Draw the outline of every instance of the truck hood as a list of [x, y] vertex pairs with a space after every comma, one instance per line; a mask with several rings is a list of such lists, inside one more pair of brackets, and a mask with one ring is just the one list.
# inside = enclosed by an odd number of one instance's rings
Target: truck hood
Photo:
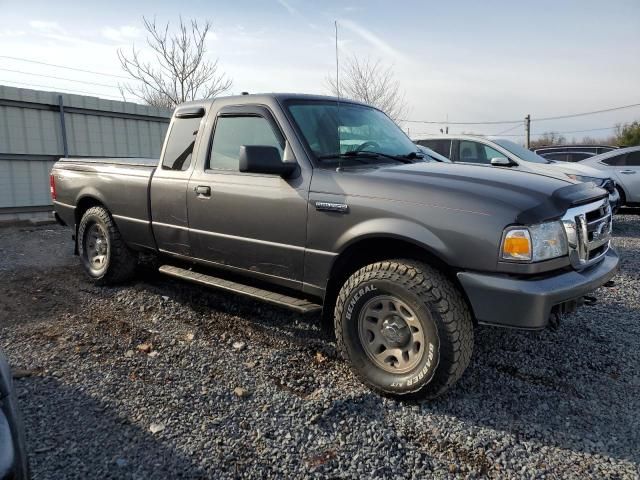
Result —
[[570, 205], [583, 203], [607, 196], [607, 192], [591, 183], [580, 183], [563, 176], [489, 166], [419, 162], [414, 164], [392, 165], [370, 168], [362, 167], [346, 168], [339, 171], [326, 171], [329, 175], [314, 175], [312, 191], [344, 196], [361, 196], [417, 204], [473, 214], [499, 216], [509, 222], [524, 223], [534, 223], [561, 217]]

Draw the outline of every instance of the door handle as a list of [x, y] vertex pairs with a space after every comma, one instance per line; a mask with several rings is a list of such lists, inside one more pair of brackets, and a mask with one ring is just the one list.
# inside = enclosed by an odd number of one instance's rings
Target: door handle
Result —
[[627, 170], [622, 170], [618, 173], [625, 174], [634, 174], [637, 172], [633, 170], [625, 169]]
[[212, 187], [199, 185], [194, 188], [194, 192], [199, 196], [210, 197], [211, 195], [211, 188]]

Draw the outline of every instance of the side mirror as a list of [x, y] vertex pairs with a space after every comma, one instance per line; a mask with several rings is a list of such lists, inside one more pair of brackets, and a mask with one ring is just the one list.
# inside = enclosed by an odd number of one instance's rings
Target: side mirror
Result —
[[509, 167], [515, 165], [515, 163], [509, 159], [505, 157], [494, 157], [496, 158], [491, 158], [490, 163], [491, 165], [496, 166]]
[[293, 162], [283, 162], [279, 151], [276, 147], [261, 145], [244, 145], [240, 147], [239, 164], [239, 168], [240, 172], [271, 174], [279, 175], [285, 177], [291, 174], [295, 169], [297, 164]]

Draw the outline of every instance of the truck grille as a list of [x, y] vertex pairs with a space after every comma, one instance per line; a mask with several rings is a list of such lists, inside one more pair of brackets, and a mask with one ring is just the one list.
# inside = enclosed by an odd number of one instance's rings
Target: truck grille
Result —
[[612, 226], [612, 212], [607, 198], [599, 201], [569, 209], [562, 220], [568, 240], [569, 256], [572, 266], [577, 269], [585, 268], [599, 261], [607, 252], [610, 246]]

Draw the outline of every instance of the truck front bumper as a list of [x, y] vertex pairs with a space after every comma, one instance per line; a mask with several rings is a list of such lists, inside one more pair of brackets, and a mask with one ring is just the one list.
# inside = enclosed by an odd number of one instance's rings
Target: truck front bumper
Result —
[[581, 271], [570, 271], [543, 278], [525, 279], [511, 276], [468, 272], [459, 272], [457, 276], [468, 297], [475, 317], [479, 323], [523, 329], [541, 329], [546, 326], [553, 308], [563, 306], [577, 300], [601, 286], [612, 278], [618, 270], [619, 257], [611, 248], [600, 263]]

